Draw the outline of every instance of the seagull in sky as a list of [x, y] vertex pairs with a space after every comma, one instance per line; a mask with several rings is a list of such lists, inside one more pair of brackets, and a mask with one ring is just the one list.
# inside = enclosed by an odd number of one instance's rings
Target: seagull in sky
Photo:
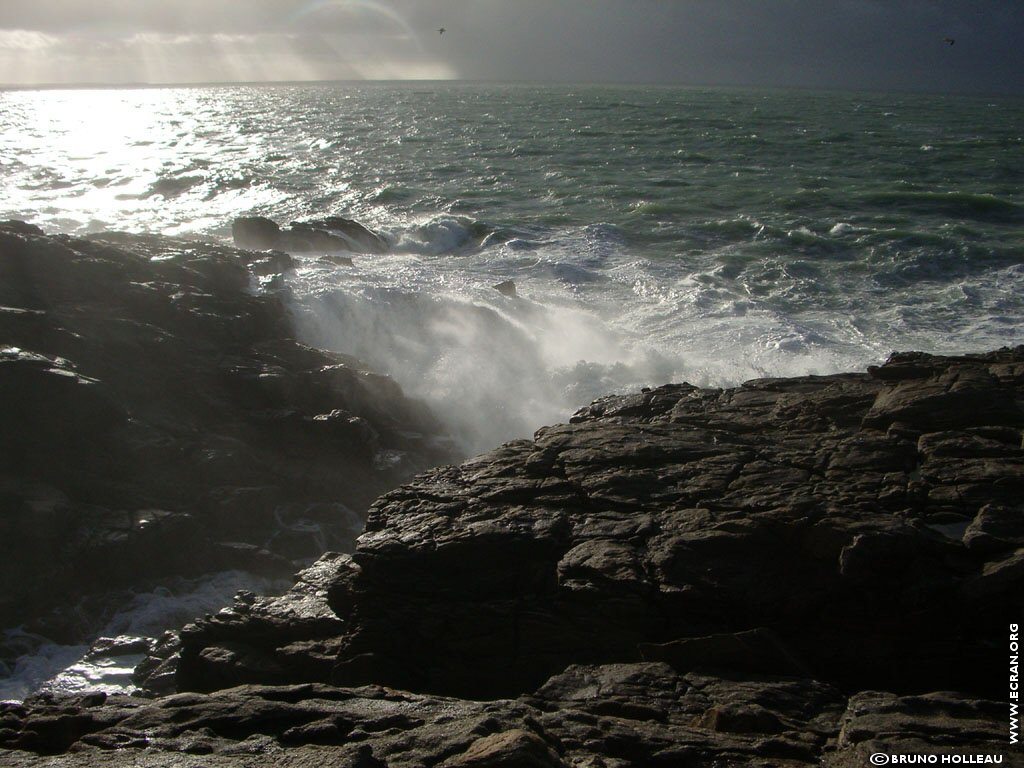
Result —
[[446, 32], [446, 28], [442, 27], [438, 29], [439, 34], [442, 35]]
[[945, 37], [943, 41], [951, 46], [955, 44], [955, 39], [949, 37]]

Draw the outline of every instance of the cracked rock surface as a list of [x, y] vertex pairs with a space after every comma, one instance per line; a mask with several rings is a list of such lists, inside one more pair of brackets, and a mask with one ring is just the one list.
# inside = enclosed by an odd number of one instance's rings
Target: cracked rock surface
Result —
[[726, 668], [741, 662], [767, 673], [801, 672], [851, 691], [867, 688], [912, 692], [931, 687], [1003, 695], [1002, 653], [994, 651], [1024, 599], [1021, 536], [1024, 532], [1024, 348], [958, 358], [905, 354], [868, 373], [756, 381], [725, 391], [678, 385], [597, 401], [570, 420], [461, 465], [434, 470], [376, 501], [352, 559], [359, 572], [331, 600], [348, 624], [334, 680], [346, 684], [371, 682], [472, 697], [504, 696], [531, 690], [572, 663], [667, 661], [686, 671], [719, 654]]

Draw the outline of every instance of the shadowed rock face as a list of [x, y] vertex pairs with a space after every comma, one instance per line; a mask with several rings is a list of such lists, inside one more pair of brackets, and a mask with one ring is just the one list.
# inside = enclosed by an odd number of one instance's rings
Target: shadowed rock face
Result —
[[[16, 624], [95, 591], [138, 584], [146, 579], [235, 568], [285, 576], [323, 551], [323, 542], [289, 524], [300, 519], [317, 521], [329, 545], [348, 547], [370, 500], [414, 472], [451, 456], [430, 442], [440, 429], [423, 406], [407, 399], [390, 379], [363, 370], [357, 361], [304, 347], [292, 336], [281, 275], [293, 262], [284, 252], [257, 253], [160, 237], [110, 233], [94, 238], [47, 237], [36, 228], [15, 222], [0, 226], [0, 584], [0, 628]], [[87, 630], [66, 610], [38, 627], [44, 634], [70, 640]], [[404, 458], [399, 462], [379, 462], [383, 450]]]
[[440, 467], [377, 500], [353, 558], [358, 574], [332, 602], [350, 621], [335, 673], [337, 683], [379, 682], [419, 690], [478, 697], [511, 695], [532, 689], [570, 664], [667, 660], [685, 671], [736, 643], [730, 636], [763, 628], [772, 634], [745, 636], [757, 648], [733, 648], [732, 658], [760, 659], [761, 671], [806, 673], [851, 691], [869, 687], [908, 692], [942, 687], [1000, 696], [1003, 682], [992, 639], [1001, 637], [1024, 599], [1024, 452], [1021, 448], [1024, 348], [965, 358], [900, 355], [868, 374], [755, 381], [725, 392], [678, 385], [595, 402], [571, 420], [457, 467]]

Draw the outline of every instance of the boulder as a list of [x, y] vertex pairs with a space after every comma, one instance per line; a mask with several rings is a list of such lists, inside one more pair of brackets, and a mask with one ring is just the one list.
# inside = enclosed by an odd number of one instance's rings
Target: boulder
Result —
[[517, 295], [516, 283], [512, 280], [506, 280], [494, 285], [493, 288], [503, 295], [513, 297]]
[[259, 250], [265, 250], [277, 248], [282, 240], [282, 233], [280, 227], [273, 221], [265, 217], [238, 217], [232, 223], [232, 234], [235, 244], [240, 248]]
[[347, 246], [347, 250], [359, 253], [380, 254], [385, 253], [388, 249], [388, 245], [384, 238], [354, 220], [338, 216], [331, 216], [323, 219], [312, 220], [305, 222], [293, 222], [291, 226], [293, 230], [301, 232], [314, 231], [325, 231], [335, 237], [341, 238]]

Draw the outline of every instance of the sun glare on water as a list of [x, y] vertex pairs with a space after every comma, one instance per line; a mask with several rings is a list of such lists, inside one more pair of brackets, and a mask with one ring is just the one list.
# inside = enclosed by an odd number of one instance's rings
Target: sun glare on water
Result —
[[[204, 133], [204, 123], [218, 120], [217, 100], [192, 89], [89, 90], [14, 92], [3, 94], [3, 103], [20, 129], [16, 135], [0, 135], [0, 156], [5, 158], [12, 181], [5, 193], [11, 207], [21, 207], [32, 220], [56, 230], [145, 229], [169, 233], [200, 228], [236, 215], [237, 211], [267, 202], [265, 187], [231, 179], [247, 158], [262, 153], [262, 138], [232, 130], [231, 123], [214, 141]], [[233, 162], [214, 163], [218, 151], [226, 151]]]
[[52, 98], [36, 104], [33, 134], [41, 139], [37, 148], [42, 149], [44, 141], [50, 151], [77, 163], [92, 163], [97, 166], [118, 155], [166, 126], [165, 115], [175, 99], [174, 95], [166, 92], [154, 91], [144, 99], [128, 98], [116, 91], [102, 91], [90, 90], [55, 93]]
[[[149, 179], [159, 171], [160, 160], [153, 146], [167, 142], [176, 95], [173, 91], [124, 91], [84, 90], [8, 94], [8, 102], [23, 111], [23, 133], [17, 137], [17, 149], [9, 154], [20, 165], [33, 167], [37, 186], [24, 191], [36, 199], [31, 205], [38, 207], [40, 190], [46, 190], [55, 207], [59, 206], [67, 217], [101, 220], [121, 209], [127, 200], [137, 200], [145, 194]], [[17, 196], [19, 189], [8, 190]]]

